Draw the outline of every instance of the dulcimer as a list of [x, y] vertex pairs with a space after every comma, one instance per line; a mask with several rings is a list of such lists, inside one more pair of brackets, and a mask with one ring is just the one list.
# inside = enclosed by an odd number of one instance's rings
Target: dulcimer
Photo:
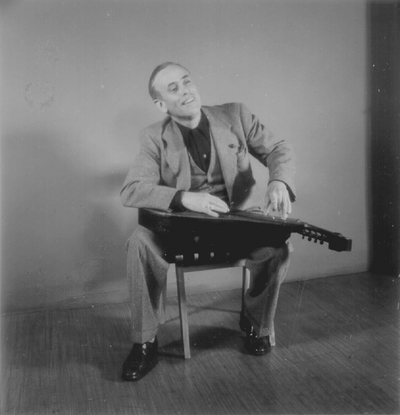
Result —
[[226, 214], [221, 214], [217, 217], [212, 217], [208, 215], [189, 211], [175, 212], [153, 209], [139, 208], [138, 223], [154, 232], [169, 236], [174, 244], [178, 244], [183, 251], [190, 240], [201, 241], [206, 241], [206, 244], [215, 244], [221, 241], [229, 245], [230, 240], [240, 241], [243, 246], [250, 242], [258, 241], [260, 246], [276, 245], [286, 241], [292, 233], [300, 234], [306, 240], [322, 244], [327, 243], [329, 249], [339, 252], [352, 250], [352, 240], [339, 233], [330, 231], [293, 218], [283, 219], [275, 216], [239, 211], [230, 212]]

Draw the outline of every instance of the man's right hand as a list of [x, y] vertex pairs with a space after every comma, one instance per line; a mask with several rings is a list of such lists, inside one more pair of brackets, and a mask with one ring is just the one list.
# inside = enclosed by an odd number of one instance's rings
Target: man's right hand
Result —
[[210, 216], [217, 217], [220, 215], [217, 213], [225, 213], [229, 212], [229, 208], [227, 204], [223, 201], [217, 197], [207, 193], [187, 192], [183, 192], [181, 202], [184, 207], [189, 210], [196, 212], [205, 213]]

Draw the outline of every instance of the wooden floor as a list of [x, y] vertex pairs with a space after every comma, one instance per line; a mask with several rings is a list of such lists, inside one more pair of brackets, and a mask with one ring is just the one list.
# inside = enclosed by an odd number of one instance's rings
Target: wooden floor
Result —
[[127, 383], [120, 380], [121, 365], [131, 346], [129, 332], [129, 312], [126, 304], [80, 309], [36, 312], [2, 316], [2, 414], [91, 414], [95, 415], [138, 414], [399, 414], [399, 305], [400, 279], [360, 274], [283, 284], [276, 319], [277, 344], [272, 353], [263, 357], [247, 356], [243, 350], [243, 338], [238, 326], [240, 291], [219, 292], [189, 296], [192, 359], [184, 361], [180, 356], [181, 350], [179, 324], [176, 298], [170, 298], [167, 307], [167, 323], [159, 332], [160, 352], [159, 363], [149, 375], [139, 382]]

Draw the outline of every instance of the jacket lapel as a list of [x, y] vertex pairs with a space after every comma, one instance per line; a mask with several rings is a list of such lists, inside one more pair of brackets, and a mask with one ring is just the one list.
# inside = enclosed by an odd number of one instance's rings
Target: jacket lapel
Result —
[[232, 131], [232, 126], [227, 122], [221, 118], [217, 118], [209, 108], [203, 106], [203, 109], [209, 121], [211, 133], [215, 144], [216, 150], [220, 163], [223, 176], [230, 201], [232, 198], [232, 191], [237, 171], [237, 156], [239, 149], [239, 142], [237, 136]]
[[164, 147], [164, 154], [166, 161], [177, 178], [176, 188], [180, 190], [189, 190], [191, 185], [190, 167], [189, 160], [185, 144], [184, 143], [183, 138], [178, 127], [172, 119], [167, 125], [163, 133]]

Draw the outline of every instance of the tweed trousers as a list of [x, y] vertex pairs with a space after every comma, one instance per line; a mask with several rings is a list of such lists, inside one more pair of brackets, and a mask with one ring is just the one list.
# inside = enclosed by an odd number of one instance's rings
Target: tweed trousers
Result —
[[[163, 255], [166, 249], [166, 242], [162, 237], [139, 225], [134, 231], [127, 243], [127, 272], [130, 294], [130, 301], [132, 317], [132, 325], [133, 343], [143, 343], [155, 338], [159, 325], [158, 312], [161, 294], [166, 282], [169, 265], [164, 259]], [[246, 253], [246, 266], [251, 272], [250, 286], [245, 295], [244, 302], [244, 313], [254, 327], [256, 332], [260, 336], [268, 336], [274, 329], [274, 320], [281, 284], [285, 278], [289, 266], [292, 249], [291, 243], [287, 242], [277, 247], [254, 247], [248, 246]]]

